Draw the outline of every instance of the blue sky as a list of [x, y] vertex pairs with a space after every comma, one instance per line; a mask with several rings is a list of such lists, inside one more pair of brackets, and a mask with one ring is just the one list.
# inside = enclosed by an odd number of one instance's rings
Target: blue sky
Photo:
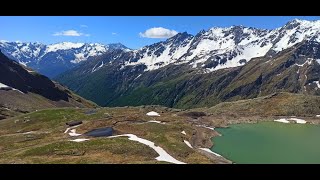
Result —
[[[149, 38], [152, 37], [161, 37], [173, 35], [177, 32], [187, 32], [194, 35], [203, 29], [206, 30], [212, 27], [228, 27], [234, 25], [240, 25], [259, 28], [270, 29], [276, 28], [282, 26], [287, 22], [295, 18], [309, 20], [320, 20], [320, 16], [12, 16], [0, 16], [0, 40], [31, 42], [39, 42], [49, 44], [66, 41], [75, 42], [96, 42], [106, 44], [119, 42], [130, 48], [134, 49], [160, 41], [165, 40], [165, 38]], [[145, 32], [147, 30], [155, 27], [163, 27], [155, 29]], [[160, 36], [156, 34], [160, 32]]]

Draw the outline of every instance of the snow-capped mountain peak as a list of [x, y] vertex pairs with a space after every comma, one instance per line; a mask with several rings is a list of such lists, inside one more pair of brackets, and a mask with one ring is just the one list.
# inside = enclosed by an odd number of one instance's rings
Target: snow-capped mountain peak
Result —
[[[4, 53], [20, 62], [37, 69], [42, 69], [38, 66], [50, 65], [54, 64], [58, 65], [59, 70], [51, 70], [56, 72], [49, 72], [55, 74], [63, 69], [69, 69], [91, 57], [101, 55], [110, 50], [120, 49], [119, 54], [113, 56], [113, 61], [120, 60], [124, 64], [121, 66], [134, 66], [140, 64], [146, 65], [145, 71], [151, 71], [172, 64], [178, 65], [183, 64], [189, 65], [193, 68], [197, 68], [205, 72], [209, 72], [221, 69], [241, 66], [245, 64], [253, 58], [263, 56], [267, 54], [272, 55], [306, 40], [310, 40], [320, 42], [320, 21], [310, 21], [295, 19], [281, 27], [271, 30], [248, 27], [240, 25], [228, 27], [213, 27], [207, 30], [202, 30], [194, 36], [185, 32], [179, 33], [169, 39], [135, 50], [131, 50], [119, 43], [106, 45], [95, 43], [76, 43], [66, 42], [48, 45], [36, 43], [9, 42], [1, 41], [0, 46]], [[96, 67], [100, 67], [101, 62]], [[120, 55], [124, 52], [125, 56]], [[49, 73], [45, 75], [51, 76]]]
[[64, 42], [53, 44], [47, 45], [37, 42], [33, 43], [27, 42], [16, 42], [0, 41], [0, 48], [4, 54], [13, 59], [26, 66], [28, 66], [50, 77], [52, 77], [60, 73], [73, 67], [77, 64], [86, 60], [91, 57], [101, 55], [106, 52], [110, 49], [114, 49], [121, 48], [124, 50], [129, 50], [124, 45], [118, 44], [116, 46], [112, 45], [105, 45], [97, 43], [82, 43]]
[[157, 69], [164, 66], [177, 61], [181, 56], [185, 54], [189, 46], [190, 46], [191, 40], [193, 36], [185, 32], [183, 33], [179, 33], [165, 41], [163, 41], [147, 46], [144, 47], [138, 50], [134, 50], [132, 55], [129, 60], [125, 62], [125, 66], [130, 66], [140, 64], [145, 64], [147, 67], [146, 71], [147, 70], [152, 70]]
[[245, 64], [253, 58], [266, 55], [270, 51], [279, 52], [305, 40], [312, 40], [320, 42], [320, 21], [309, 21], [296, 19], [289, 22], [282, 27], [277, 28], [273, 30], [261, 29], [243, 26], [219, 27], [214, 27], [207, 30], [203, 30], [194, 36], [188, 35], [175, 42], [181, 35], [181, 33], [166, 40], [166, 41], [147, 46], [135, 51], [133, 57], [128, 60], [124, 65], [129, 66], [139, 64], [143, 64], [147, 66], [146, 71], [160, 68], [169, 64], [177, 64], [186, 63], [190, 65], [194, 68], [200, 68], [210, 72], [220, 69], [240, 66]]
[[107, 45], [109, 49], [120, 49], [125, 51], [129, 51], [132, 49], [127, 48], [127, 47], [120, 43], [112, 43]]
[[59, 50], [65, 50], [79, 48], [83, 46], [85, 44], [83, 43], [79, 43], [65, 42], [61, 42], [63, 43], [52, 44], [48, 45], [46, 51], [47, 52], [55, 52]]

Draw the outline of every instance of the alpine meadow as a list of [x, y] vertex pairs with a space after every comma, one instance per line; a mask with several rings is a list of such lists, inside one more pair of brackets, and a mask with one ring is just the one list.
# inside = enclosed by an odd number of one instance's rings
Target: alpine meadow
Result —
[[[0, 37], [0, 131], [0, 163], [7, 164], [186, 164], [320, 164], [318, 138], [320, 131], [320, 17], [288, 17], [284, 20], [279, 17], [229, 17], [229, 22], [219, 16], [215, 17], [95, 17], [85, 17], [31, 17], [1, 17], [0, 20], [5, 23], [10, 30], [5, 30]], [[25, 28], [26, 37], [18, 33], [20, 28]], [[31, 27], [43, 23], [36, 32]], [[130, 22], [137, 24], [133, 27], [129, 27]], [[22, 23], [27, 18], [30, 24]], [[199, 21], [196, 26], [191, 23], [195, 21]], [[62, 25], [69, 24], [67, 28]], [[190, 21], [188, 25], [183, 24]]]

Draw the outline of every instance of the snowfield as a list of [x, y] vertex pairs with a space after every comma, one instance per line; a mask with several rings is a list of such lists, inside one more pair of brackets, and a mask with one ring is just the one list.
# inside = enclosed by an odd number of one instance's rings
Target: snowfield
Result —
[[77, 127], [82, 126], [80, 125], [82, 124], [70, 127], [67, 128], [64, 133], [66, 133], [71, 129], [73, 129]]
[[276, 122], [289, 123], [291, 123], [289, 121], [283, 118], [281, 119], [273, 120]]
[[124, 135], [121, 135], [111, 136], [107, 138], [125, 137], [129, 137], [129, 140], [136, 141], [146, 145], [155, 150], [159, 155], [156, 159], [156, 160], [160, 161], [171, 162], [169, 163], [180, 164], [187, 164], [185, 163], [180, 161], [174, 158], [170, 155], [162, 148], [158, 146], [154, 146], [156, 145], [152, 142], [148, 140], [141, 138], [137, 137], [136, 135], [130, 134], [122, 134]]
[[222, 157], [220, 154], [214, 152], [207, 148], [198, 148], [200, 149], [207, 152], [211, 153], [217, 156]]
[[0, 83], [0, 89], [3, 88], [9, 88], [15, 91], [17, 91], [23, 94], [25, 94], [19, 90], [6, 85], [2, 83]]
[[68, 140], [74, 142], [79, 142], [88, 141], [90, 139], [80, 138], [78, 139]]
[[284, 118], [280, 118], [282, 119], [273, 120], [276, 122], [286, 123], [290, 123], [290, 121], [294, 121], [299, 124], [306, 124], [306, 121], [302, 119], [294, 118], [286, 118], [288, 119]]
[[203, 125], [195, 125], [198, 127], [202, 127], [212, 130], [214, 130], [214, 127], [210, 127]]
[[185, 140], [184, 141], [184, 142], [188, 147], [193, 148], [189, 142]]
[[68, 134], [71, 136], [79, 136], [83, 134], [80, 134], [76, 133], [76, 129], [72, 129], [70, 133]]
[[5, 88], [10, 87], [4, 84], [0, 83], [0, 88]]
[[162, 124], [167, 124], [164, 122], [153, 120], [152, 120], [147, 122], [151, 123], [155, 123]]
[[145, 115], [150, 116], [160, 116], [159, 113], [152, 111], [150, 112], [149, 112]]

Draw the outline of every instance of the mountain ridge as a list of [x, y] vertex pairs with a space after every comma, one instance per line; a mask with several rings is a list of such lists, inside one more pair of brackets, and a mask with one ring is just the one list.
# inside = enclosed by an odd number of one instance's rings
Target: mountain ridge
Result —
[[[172, 44], [181, 34], [174, 36], [166, 41], [147, 46], [141, 49], [128, 52], [120, 52], [113, 54], [107, 53], [103, 56], [94, 58], [93, 60], [57, 77], [58, 81], [74, 90], [85, 97], [94, 101], [103, 106], [120, 106], [133, 105], [156, 104], [179, 108], [208, 107], [224, 101], [231, 101], [252, 98], [280, 91], [319, 95], [318, 84], [318, 62], [320, 58], [314, 49], [319, 49], [319, 36], [320, 28], [305, 28], [304, 22], [297, 22], [301, 24], [296, 27], [296, 20], [288, 23], [283, 27], [276, 30], [257, 31], [263, 38], [267, 33], [279, 31], [276, 35], [272, 36], [269, 40], [263, 39], [259, 41], [254, 40], [249, 42], [258, 45], [254, 48], [265, 48], [264, 42], [270, 46], [257, 57], [253, 56], [250, 60], [243, 60], [243, 65], [213, 69], [222, 64], [227, 64], [228, 60], [232, 62], [235, 57], [241, 60], [236, 52], [242, 51], [242, 44], [247, 47], [246, 39], [251, 35], [239, 35], [237, 43], [241, 45], [230, 51], [230, 46], [223, 45], [227, 51], [220, 53], [221, 49], [200, 53], [191, 61], [181, 60], [190, 56], [189, 52], [195, 51], [201, 43], [210, 41], [223, 36], [208, 36], [212, 31], [204, 31], [195, 36], [189, 35]], [[159, 59], [164, 56], [162, 52], [171, 53], [170, 57], [174, 57], [184, 47], [192, 41], [197, 42], [193, 47], [183, 49], [185, 53], [178, 59], [166, 58], [163, 65]], [[246, 31], [244, 27], [237, 27], [224, 35], [236, 34], [240, 28], [240, 34]], [[207, 60], [196, 66], [193, 66], [200, 56], [210, 56]], [[300, 29], [307, 29], [305, 35], [300, 35]], [[148, 64], [140, 62], [146, 58], [150, 57]], [[242, 52], [258, 53], [249, 47], [249, 51]], [[280, 45], [288, 48], [278, 51]], [[213, 43], [220, 48], [222, 44]], [[93, 71], [93, 67], [100, 67]], [[98, 92], [100, 98], [95, 97]], [[313, 32], [313, 36], [307, 36]], [[289, 35], [284, 33], [290, 31]]]
[[105, 45], [98, 43], [80, 43], [64, 42], [51, 44], [47, 45], [37, 42], [32, 43], [28, 42], [16, 42], [0, 41], [0, 48], [5, 55], [16, 61], [37, 71], [42, 74], [46, 75], [52, 78], [53, 77], [65, 71], [77, 66], [80, 63], [95, 56], [101, 55], [109, 50], [116, 49], [122, 49], [125, 51], [131, 50], [123, 45], [119, 43]]
[[320, 21], [291, 20], [282, 27], [270, 30], [239, 26], [233, 26], [225, 28], [215, 27], [201, 31], [197, 34], [193, 35], [183, 32], [165, 40], [134, 50], [113, 49], [105, 52], [100, 55], [89, 58], [70, 70], [57, 76], [55, 79], [81, 95], [104, 106], [119, 106], [132, 105], [155, 104], [165, 105], [171, 107], [177, 107], [188, 108], [214, 105], [222, 101], [230, 101], [257, 97], [278, 91], [283, 91], [297, 93], [307, 93], [318, 95], [318, 66], [320, 57], [318, 56], [320, 37]]
[[[312, 21], [293, 19], [281, 27], [273, 29], [263, 29], [239, 25], [235, 25], [228, 27], [213, 27], [206, 30], [202, 30], [194, 36], [185, 32], [181, 32], [172, 37], [165, 40], [133, 50], [129, 49], [123, 45], [118, 43], [108, 45], [104, 45], [97, 43], [75, 43], [65, 42], [47, 45], [49, 50], [44, 50], [50, 54], [45, 56], [41, 55], [42, 51], [38, 49], [32, 54], [27, 54], [23, 51], [19, 52], [10, 51], [4, 47], [5, 43], [9, 44], [13, 42], [0, 41], [0, 48], [5, 49], [4, 53], [10, 57], [16, 59], [20, 62], [36, 70], [50, 77], [53, 77], [75, 67], [81, 62], [83, 62], [92, 57], [101, 55], [110, 49], [121, 49], [131, 53], [125, 61], [124, 66], [134, 66], [138, 64], [146, 65], [146, 71], [158, 69], [172, 63], [177, 64], [188, 64], [195, 68], [201, 69], [208, 72], [214, 71], [220, 69], [241, 66], [248, 62], [252, 58], [264, 56], [268, 53], [271, 55], [294, 45], [305, 40], [311, 40], [320, 42], [320, 21]], [[76, 49], [81, 47], [85, 47], [85, 54], [81, 51], [77, 50], [70, 52], [70, 49]], [[24, 43], [33, 46], [44, 46], [43, 44], [35, 43]], [[49, 53], [57, 50], [65, 50], [53, 55]], [[36, 60], [39, 56], [42, 60]]]
[[0, 104], [0, 119], [13, 116], [22, 113], [30, 112], [45, 108], [66, 107], [96, 107], [97, 105], [91, 102], [86, 100], [75, 94], [71, 91], [56, 82], [51, 81], [49, 78], [27, 68], [14, 61], [9, 59], [0, 51], [0, 97], [1, 95]]
[[[320, 41], [320, 21], [313, 21], [299, 20], [295, 19], [278, 28], [270, 30], [242, 26], [220, 27], [214, 27], [207, 30], [203, 30], [193, 36], [187, 33], [180, 33], [164, 41], [145, 46], [139, 49], [133, 51], [129, 58], [125, 60], [124, 66], [134, 66], [138, 64], [146, 65], [146, 71], [158, 69], [172, 63], [175, 64], [188, 64], [195, 68], [201, 69], [208, 72], [214, 71], [220, 69], [241, 66], [253, 58], [263, 56], [269, 53], [269, 55], [279, 52], [305, 40]], [[185, 38], [180, 38], [184, 34]]]

